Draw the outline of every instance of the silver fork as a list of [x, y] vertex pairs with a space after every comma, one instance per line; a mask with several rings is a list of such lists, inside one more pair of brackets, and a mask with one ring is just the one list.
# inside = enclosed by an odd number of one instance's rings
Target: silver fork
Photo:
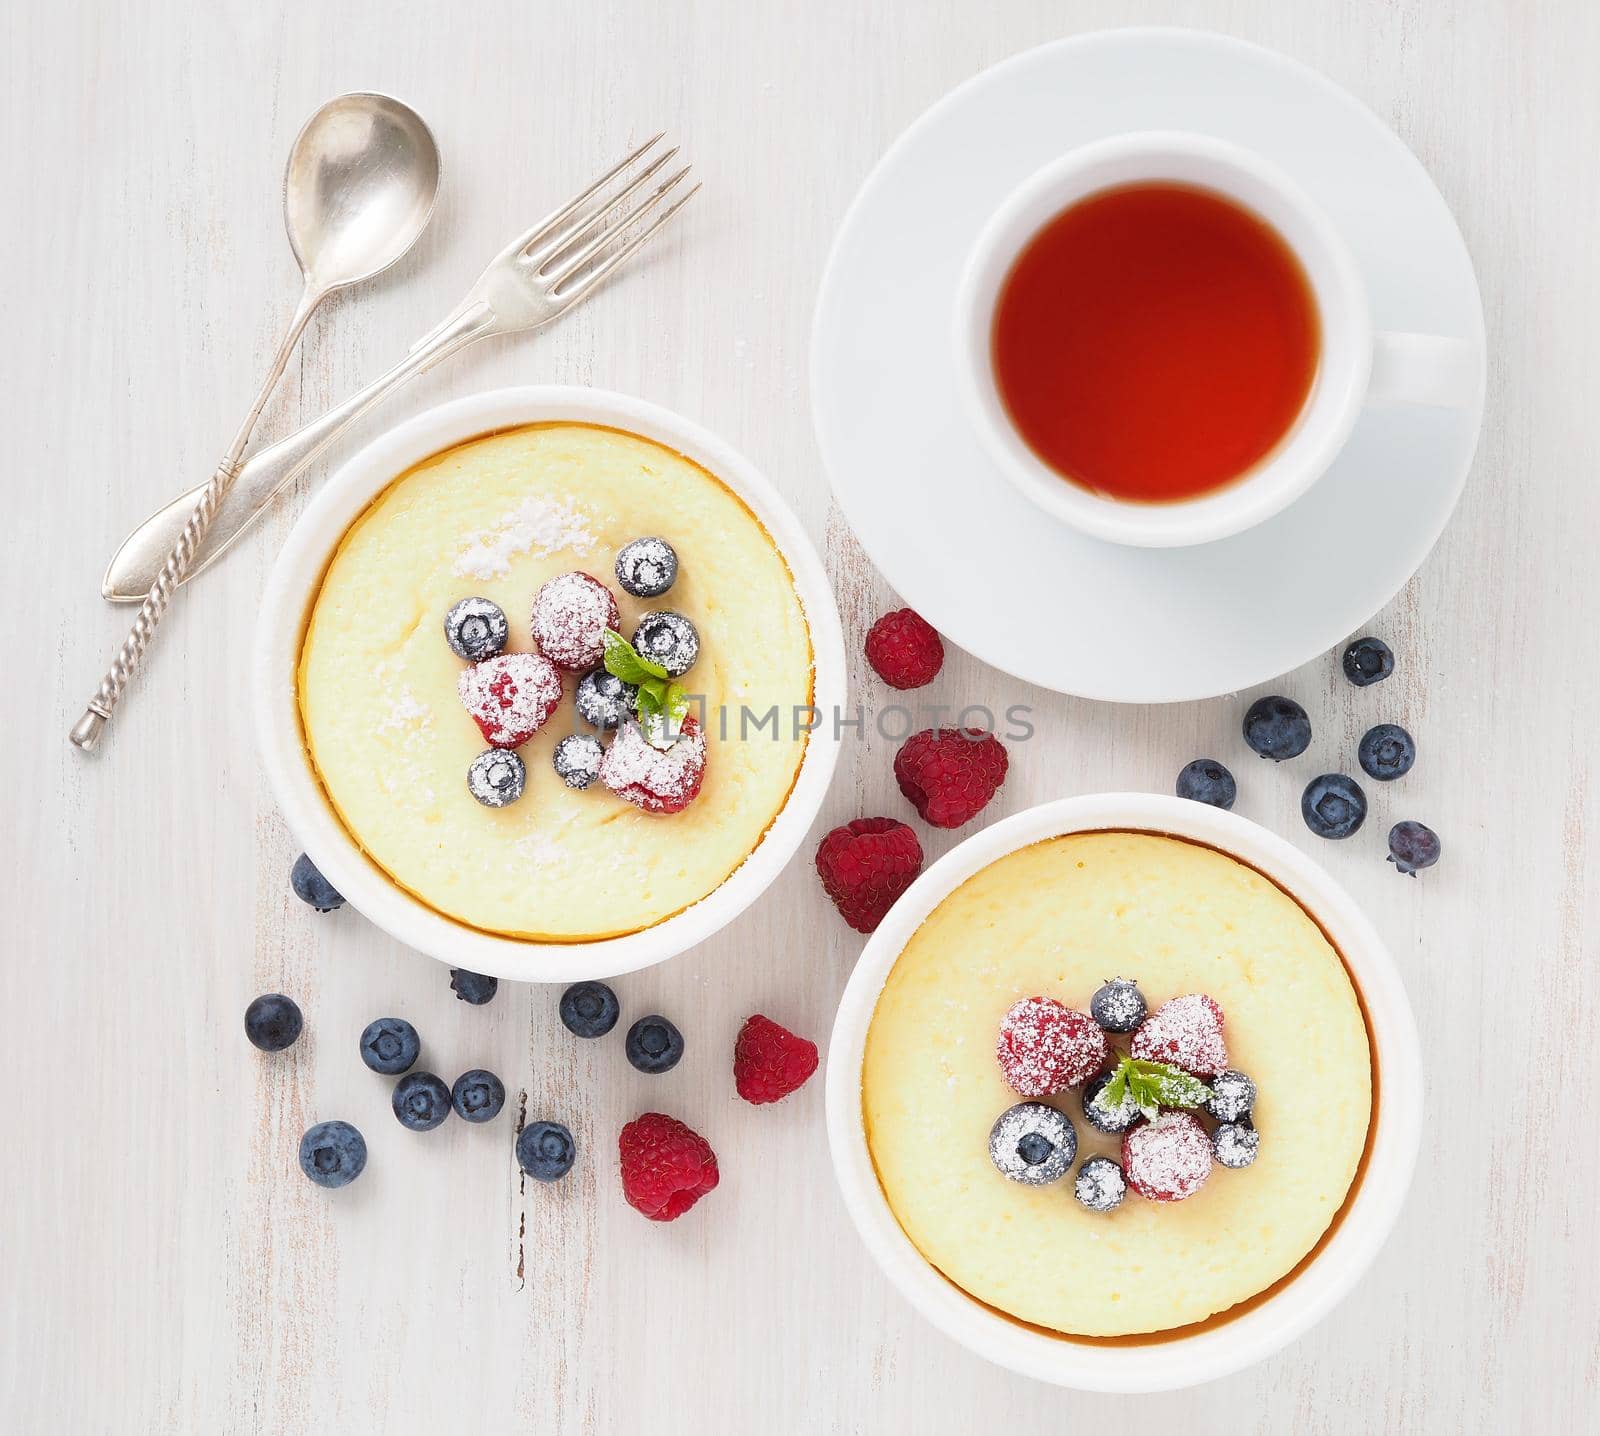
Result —
[[205, 484], [178, 496], [141, 524], [122, 544], [106, 572], [101, 591], [111, 601], [142, 601], [141, 612], [70, 737], [79, 748], [92, 750], [138, 666], [177, 587], [215, 562], [245, 531], [275, 495], [312, 464], [346, 427], [403, 383], [480, 339], [541, 328], [586, 298], [675, 215], [700, 188], [698, 182], [667, 201], [691, 170], [688, 164], [650, 185], [679, 152], [676, 146], [654, 156], [613, 193], [608, 188], [651, 152], [664, 136], [659, 132], [561, 207], [514, 240], [491, 261], [456, 309], [419, 341], [397, 365], [319, 419], [256, 454], [244, 464], [204, 536], [184, 562], [175, 549]]

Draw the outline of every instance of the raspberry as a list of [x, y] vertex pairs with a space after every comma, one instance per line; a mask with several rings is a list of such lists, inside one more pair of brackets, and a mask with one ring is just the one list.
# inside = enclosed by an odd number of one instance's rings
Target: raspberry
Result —
[[870, 629], [865, 640], [865, 653], [874, 671], [891, 687], [902, 690], [919, 688], [931, 682], [942, 668], [944, 649], [939, 634], [916, 612], [907, 608], [884, 614]]
[[1122, 1150], [1124, 1171], [1128, 1185], [1140, 1195], [1157, 1202], [1176, 1202], [1191, 1196], [1204, 1184], [1212, 1168], [1212, 1144], [1200, 1122], [1188, 1112], [1162, 1111], [1154, 1122], [1140, 1124], [1124, 1136]]
[[664, 1114], [649, 1112], [624, 1125], [619, 1136], [620, 1173], [626, 1201], [650, 1220], [671, 1221], [684, 1214], [703, 1196], [717, 1186], [719, 1175], [716, 1157], [708, 1143], [685, 1124]]
[[1088, 1081], [1104, 1066], [1109, 1051], [1105, 1034], [1089, 1015], [1071, 1009], [1049, 997], [1035, 996], [1018, 1001], [1007, 1012], [1001, 1023], [995, 1052], [1007, 1084], [1023, 1097], [1045, 1097]]
[[900, 789], [924, 820], [936, 827], [954, 828], [973, 818], [985, 807], [1004, 781], [1008, 766], [1007, 751], [994, 735], [977, 729], [932, 729], [913, 734], [899, 750], [893, 766]]
[[706, 762], [706, 745], [696, 717], [691, 713], [684, 716], [678, 741], [664, 751], [652, 747], [636, 724], [625, 724], [605, 752], [598, 771], [601, 782], [620, 797], [649, 813], [668, 815], [682, 811], [695, 799], [701, 788]]
[[544, 724], [562, 699], [562, 678], [553, 664], [537, 654], [515, 653], [496, 656], [463, 670], [458, 681], [459, 697], [490, 744], [499, 748], [515, 748], [527, 742]]
[[598, 666], [603, 654], [603, 636], [606, 629], [616, 629], [620, 623], [620, 611], [614, 595], [603, 583], [583, 571], [571, 571], [554, 577], [544, 583], [535, 596], [531, 612], [531, 628], [534, 639], [544, 656], [562, 668], [579, 672]]
[[1222, 1008], [1211, 998], [1203, 994], [1191, 994], [1167, 1001], [1145, 1020], [1132, 1039], [1131, 1052], [1136, 1059], [1165, 1062], [1197, 1076], [1216, 1076], [1228, 1068], [1228, 1060], [1223, 1034], [1224, 1018]]
[[736, 1089], [744, 1100], [757, 1105], [776, 1102], [804, 1085], [819, 1065], [817, 1044], [798, 1036], [761, 1014], [756, 1014], [746, 1020], [736, 1039], [733, 1064]]
[[858, 932], [873, 932], [896, 899], [911, 885], [922, 867], [923, 855], [916, 834], [905, 824], [890, 818], [859, 818], [828, 833], [819, 845], [815, 861], [824, 889], [848, 924]]

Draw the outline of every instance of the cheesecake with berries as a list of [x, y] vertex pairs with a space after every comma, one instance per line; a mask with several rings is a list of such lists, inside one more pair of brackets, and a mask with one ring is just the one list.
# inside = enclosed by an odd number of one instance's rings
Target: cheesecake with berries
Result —
[[1170, 1333], [1219, 1317], [1289, 1278], [1335, 1224], [1358, 1179], [1373, 1109], [1373, 1050], [1358, 995], [1339, 953], [1299, 902], [1256, 870], [1217, 850], [1157, 833], [1105, 831], [1060, 835], [1008, 854], [969, 878], [930, 913], [894, 962], [870, 1021], [862, 1069], [863, 1117], [869, 1150], [887, 1203], [909, 1239], [939, 1272], [974, 1298], [1019, 1321], [1073, 1338], [1133, 1338]]
[[[765, 527], [730, 488], [690, 459], [641, 436], [596, 426], [556, 422], [502, 431], [449, 448], [400, 475], [345, 532], [310, 606], [296, 674], [304, 746], [332, 809], [354, 841], [393, 881], [444, 916], [489, 933], [537, 941], [578, 942], [625, 934], [657, 924], [711, 893], [746, 860], [784, 806], [803, 759], [806, 732], [790, 716], [812, 701], [812, 653], [808, 625], [787, 564]], [[615, 637], [634, 662], [670, 676], [641, 686], [688, 708], [670, 752], [652, 746], [638, 688], [607, 670]], [[741, 732], [741, 708], [760, 716], [775, 706], [784, 721]]]

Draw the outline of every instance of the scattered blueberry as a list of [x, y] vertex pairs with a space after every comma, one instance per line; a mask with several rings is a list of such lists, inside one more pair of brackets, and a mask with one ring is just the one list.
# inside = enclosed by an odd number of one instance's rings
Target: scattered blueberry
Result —
[[1312, 779], [1304, 791], [1301, 802], [1302, 815], [1309, 829], [1318, 836], [1332, 840], [1344, 839], [1352, 835], [1362, 826], [1367, 812], [1367, 802], [1363, 790], [1354, 780], [1342, 774], [1324, 774]]
[[1379, 724], [1370, 729], [1361, 739], [1358, 750], [1358, 759], [1361, 767], [1368, 776], [1378, 781], [1391, 781], [1405, 775], [1413, 767], [1416, 757], [1415, 742], [1407, 731], [1395, 724]]
[[568, 788], [576, 790], [586, 789], [598, 776], [604, 752], [599, 740], [589, 735], [569, 734], [558, 741], [553, 750], [552, 757], [553, 767]]
[[1105, 1089], [1113, 1075], [1109, 1072], [1103, 1072], [1084, 1085], [1081, 1094], [1082, 1111], [1086, 1121], [1098, 1131], [1109, 1134], [1119, 1134], [1129, 1129], [1140, 1116], [1140, 1110], [1131, 1097], [1125, 1094], [1122, 1103], [1113, 1109], [1101, 1100]]
[[596, 981], [583, 981], [570, 986], [560, 998], [559, 1011], [562, 1022], [573, 1034], [582, 1038], [597, 1038], [608, 1033], [615, 1027], [620, 1015], [620, 1007], [614, 991], [604, 984]]
[[479, 754], [469, 765], [467, 783], [469, 791], [476, 800], [487, 807], [502, 808], [522, 797], [526, 783], [526, 771], [522, 759], [514, 752], [492, 747]]
[[1110, 1157], [1094, 1156], [1084, 1161], [1074, 1180], [1074, 1196], [1081, 1205], [1091, 1212], [1108, 1213], [1116, 1209], [1124, 1199], [1127, 1188], [1126, 1179], [1121, 1165]]
[[451, 1101], [455, 1111], [464, 1120], [475, 1123], [489, 1122], [499, 1114], [503, 1107], [506, 1095], [504, 1084], [495, 1074], [483, 1069], [474, 1069], [458, 1076], [450, 1091]]
[[450, 984], [458, 999], [473, 1005], [483, 1005], [492, 1000], [497, 992], [498, 982], [496, 978], [460, 969], [452, 969]]
[[563, 1124], [550, 1121], [539, 1121], [528, 1124], [518, 1135], [515, 1147], [518, 1164], [522, 1171], [539, 1181], [550, 1182], [558, 1180], [571, 1169], [575, 1156], [575, 1144], [570, 1130]]
[[342, 906], [346, 900], [327, 880], [314, 865], [307, 854], [301, 853], [292, 867], [290, 878], [292, 890], [298, 898], [320, 912], [332, 911]]
[[339, 1120], [317, 1123], [305, 1132], [299, 1144], [298, 1158], [301, 1169], [309, 1180], [323, 1188], [340, 1188], [355, 1180], [364, 1169], [367, 1159], [367, 1146], [361, 1133], [349, 1123]]
[[1393, 862], [1400, 873], [1414, 876], [1418, 871], [1432, 866], [1440, 859], [1441, 843], [1437, 834], [1425, 825], [1411, 820], [1405, 820], [1394, 825], [1390, 831], [1388, 842], [1390, 851], [1388, 861]]
[[678, 574], [678, 558], [672, 546], [663, 538], [652, 536], [634, 540], [621, 549], [616, 556], [615, 571], [620, 586], [629, 594], [641, 598], [654, 598], [666, 593], [672, 586]]
[[1359, 687], [1366, 687], [1386, 679], [1393, 673], [1395, 664], [1393, 652], [1383, 641], [1367, 635], [1352, 642], [1345, 650], [1342, 659], [1343, 672], [1350, 682]]
[[359, 1046], [362, 1060], [369, 1069], [382, 1075], [399, 1075], [412, 1068], [420, 1054], [420, 1038], [412, 1024], [401, 1018], [386, 1017], [373, 1020], [362, 1032]]
[[1295, 700], [1279, 695], [1260, 697], [1247, 711], [1242, 726], [1243, 736], [1248, 746], [1260, 756], [1277, 761], [1284, 761], [1304, 753], [1311, 742], [1311, 724], [1305, 710]]
[[639, 1018], [628, 1030], [625, 1040], [625, 1053], [630, 1063], [639, 1071], [653, 1075], [663, 1073], [674, 1067], [683, 1056], [684, 1042], [679, 1031], [672, 1022], [658, 1014]]
[[253, 1046], [264, 1052], [278, 1052], [286, 1049], [297, 1040], [303, 1029], [303, 1016], [297, 1004], [287, 996], [276, 992], [259, 996], [248, 1005], [244, 1017], [246, 1036]]
[[1127, 1033], [1136, 1030], [1144, 1020], [1147, 1012], [1147, 1002], [1133, 979], [1114, 977], [1097, 989], [1091, 998], [1090, 1012], [1096, 1023], [1105, 1031], [1116, 1033]]
[[428, 1131], [437, 1128], [450, 1113], [452, 1100], [450, 1088], [435, 1074], [424, 1071], [414, 1071], [404, 1076], [396, 1083], [392, 1096], [392, 1107], [395, 1115], [402, 1125], [412, 1131]]
[[632, 710], [638, 690], [636, 685], [626, 683], [602, 667], [584, 675], [577, 685], [574, 700], [577, 713], [584, 723], [595, 729], [607, 731], [620, 727]]
[[1257, 1157], [1260, 1135], [1248, 1117], [1235, 1122], [1225, 1123], [1217, 1127], [1212, 1136], [1213, 1154], [1220, 1165], [1233, 1169], [1240, 1169], [1250, 1166]]
[[505, 613], [492, 601], [479, 597], [468, 597], [455, 604], [444, 617], [444, 630], [449, 646], [459, 657], [470, 662], [478, 662], [496, 655], [504, 649], [509, 637], [509, 624]]
[[1232, 1123], [1248, 1116], [1252, 1112], [1256, 1096], [1256, 1089], [1252, 1079], [1240, 1071], [1229, 1069], [1209, 1081], [1212, 1095], [1205, 1104], [1206, 1111], [1219, 1122]]
[[699, 651], [698, 633], [693, 624], [684, 616], [671, 610], [661, 610], [643, 615], [632, 637], [632, 645], [641, 656], [662, 665], [674, 679], [684, 674], [693, 666]]
[[1075, 1157], [1077, 1145], [1076, 1132], [1070, 1120], [1056, 1109], [1042, 1103], [1027, 1102], [1012, 1106], [997, 1119], [991, 1130], [989, 1144], [991, 1159], [998, 1170], [1009, 1179], [1031, 1185], [1043, 1185], [1055, 1181], [1066, 1172]]
[[1237, 797], [1237, 784], [1231, 772], [1216, 759], [1202, 758], [1191, 761], [1180, 771], [1176, 785], [1177, 796], [1225, 809], [1231, 809]]

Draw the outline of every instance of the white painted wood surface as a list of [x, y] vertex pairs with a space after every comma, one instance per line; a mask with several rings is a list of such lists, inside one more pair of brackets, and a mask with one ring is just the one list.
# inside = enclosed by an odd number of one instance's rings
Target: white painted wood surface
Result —
[[[1593, 1413], [1600, 1362], [1596, 1224], [1600, 784], [1596, 778], [1600, 289], [1597, 272], [1600, 12], [1586, 0], [1095, 3], [414, 3], [66, 4], [7, 7], [4, 22], [3, 384], [9, 501], [4, 610], [16, 664], [0, 692], [7, 1123], [0, 1144], [0, 1428], [15, 1433], [393, 1431], [1572, 1431]], [[1430, 1124], [1412, 1199], [1381, 1263], [1322, 1327], [1256, 1370], [1187, 1394], [1133, 1400], [1074, 1396], [991, 1369], [932, 1331], [885, 1284], [850, 1231], [829, 1174], [818, 1082], [779, 1109], [753, 1110], [733, 1098], [727, 1056], [739, 1021], [758, 1009], [821, 1039], [860, 942], [831, 914], [805, 859], [717, 941], [618, 986], [628, 1011], [665, 1010], [688, 1034], [687, 1060], [661, 1080], [633, 1074], [615, 1041], [578, 1045], [557, 1024], [553, 990], [508, 988], [485, 1010], [452, 1001], [443, 971], [346, 912], [319, 920], [285, 891], [294, 846], [261, 783], [245, 694], [252, 609], [275, 549], [320, 471], [174, 613], [103, 754], [88, 762], [63, 737], [125, 623], [95, 596], [110, 545], [155, 503], [208, 471], [252, 390], [297, 289], [276, 196], [287, 145], [305, 113], [338, 89], [384, 87], [414, 102], [438, 130], [447, 170], [440, 212], [414, 257], [317, 318], [262, 433], [308, 419], [389, 363], [449, 302], [497, 245], [644, 133], [664, 124], [686, 143], [707, 188], [654, 261], [548, 335], [481, 350], [417, 385], [362, 432], [449, 395], [534, 379], [616, 386], [698, 416], [765, 465], [825, 548], [853, 646], [891, 598], [832, 509], [810, 431], [804, 367], [813, 291], [843, 207], [888, 141], [946, 89], [995, 59], [1071, 31], [1140, 20], [1213, 26], [1283, 48], [1347, 85], [1414, 146], [1454, 206], [1480, 270], [1494, 357], [1487, 428], [1464, 504], [1432, 559], [1373, 625], [1400, 654], [1395, 680], [1358, 696], [1326, 657], [1281, 681], [1319, 720], [1314, 757], [1283, 773], [1251, 764], [1234, 734], [1244, 697], [1153, 711], [1096, 706], [1026, 689], [955, 653], [931, 698], [1033, 703], [1039, 728], [991, 816], [1078, 790], [1165, 787], [1197, 752], [1231, 759], [1245, 782], [1240, 808], [1315, 851], [1368, 905], [1408, 976], [1432, 1072]], [[510, 1160], [511, 1124], [406, 1135], [353, 1050], [362, 1023], [389, 1011], [417, 1021], [430, 1067], [495, 1067], [534, 1113], [570, 1122], [584, 1155], [561, 1188], [523, 1191]], [[620, 1122], [651, 1105], [682, 1115], [718, 1148], [724, 1185], [687, 1220], [651, 1227], [621, 1203], [612, 1148]], [[1296, 817], [1297, 782], [1381, 716], [1413, 730], [1423, 758], [1353, 843], [1319, 846]], [[373, 1149], [368, 1175], [333, 1201], [298, 1177], [292, 1153], [305, 1124], [337, 1114], [359, 1122]], [[891, 746], [874, 740], [847, 751], [821, 824], [904, 807], [891, 782]], [[242, 1007], [270, 988], [299, 997], [309, 1036], [287, 1057], [263, 1061], [241, 1038]], [[1422, 882], [1401, 882], [1380, 859], [1387, 821], [1412, 814], [1437, 827], [1448, 855]]]

